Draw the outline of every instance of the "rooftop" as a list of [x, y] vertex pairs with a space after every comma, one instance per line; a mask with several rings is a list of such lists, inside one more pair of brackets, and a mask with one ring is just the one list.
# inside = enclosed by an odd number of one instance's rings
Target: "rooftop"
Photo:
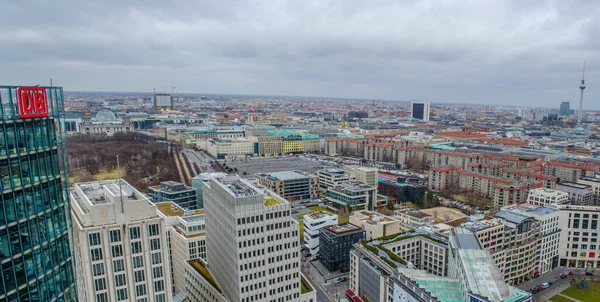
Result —
[[481, 248], [477, 239], [471, 231], [461, 227], [458, 227], [453, 230], [454, 234], [453, 238], [456, 239], [455, 243], [457, 248], [462, 249], [481, 249]]
[[278, 205], [281, 204], [276, 199], [266, 196], [265, 197], [265, 202], [264, 204], [266, 207]]
[[530, 219], [530, 217], [520, 214], [518, 212], [507, 210], [502, 210], [496, 214], [496, 217], [498, 217], [514, 223], [518, 224], [528, 219]]
[[581, 177], [580, 180], [587, 181], [591, 182], [600, 183], [600, 178], [592, 177]]
[[591, 188], [591, 186], [586, 184], [582, 184], [573, 182], [568, 182], [568, 181], [566, 182], [561, 182], [557, 184], [557, 186], [559, 185], [567, 187], [570, 187], [578, 189], [586, 189]]
[[337, 215], [326, 211], [316, 211], [303, 216], [306, 217], [304, 218], [309, 217], [314, 220], [315, 220], [328, 217], [333, 217], [333, 216], [337, 217]]
[[404, 214], [417, 218], [433, 217], [433, 215], [427, 214], [417, 210], [408, 209], [404, 210], [400, 210], [395, 212]]
[[222, 291], [216, 282], [208, 269], [202, 261], [198, 259], [188, 261], [188, 262], [191, 266], [197, 270], [200, 274], [202, 276], [214, 287], [221, 293], [222, 293]]
[[284, 181], [289, 180], [304, 179], [308, 178], [310, 174], [304, 172], [296, 171], [281, 171], [283, 172], [278, 172], [264, 173], [261, 175], [268, 177], [278, 180], [282, 180]]
[[344, 224], [327, 226], [323, 228], [334, 233], [339, 234], [348, 232], [362, 229], [362, 228], [353, 224], [349, 223]]
[[503, 301], [515, 295], [509, 288], [487, 251], [480, 249], [459, 249], [458, 251], [464, 270], [467, 281], [466, 285], [469, 292], [483, 297], [487, 297], [489, 301]]
[[200, 209], [201, 210], [196, 210], [186, 211], [182, 208], [173, 202], [169, 201], [167, 202], [156, 203], [157, 209], [166, 216], [170, 216], [187, 217], [183, 219], [189, 218], [186, 216], [192, 216], [197, 215], [204, 214], [204, 210]]
[[111, 204], [115, 198], [121, 196], [125, 199], [130, 200], [143, 200], [147, 198], [124, 180], [106, 180], [102, 181], [97, 181], [82, 183], [75, 183], [71, 191], [71, 196], [82, 210], [84, 214], [90, 214], [89, 206], [93, 206]]

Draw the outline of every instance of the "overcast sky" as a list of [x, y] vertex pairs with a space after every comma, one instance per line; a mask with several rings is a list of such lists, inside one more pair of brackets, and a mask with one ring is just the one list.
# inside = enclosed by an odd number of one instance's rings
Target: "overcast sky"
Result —
[[581, 71], [584, 57], [587, 62], [584, 108], [600, 109], [600, 72], [600, 1], [522, 1], [447, 0], [429, 1], [329, 1], [323, 0], [265, 1], [117, 0], [87, 1], [80, 0], [54, 1], [4, 0], [0, 11], [0, 84], [47, 84], [49, 76], [67, 91], [135, 91], [170, 90], [171, 84], [180, 92], [348, 97], [399, 100], [421, 99], [436, 102], [459, 102], [559, 107], [560, 101], [571, 101], [571, 108], [578, 108]]

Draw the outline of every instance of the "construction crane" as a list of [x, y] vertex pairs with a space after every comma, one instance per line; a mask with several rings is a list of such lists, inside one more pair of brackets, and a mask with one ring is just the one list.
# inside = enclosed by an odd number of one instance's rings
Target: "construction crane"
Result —
[[539, 180], [539, 184], [540, 188], [543, 188], [544, 186], [543, 182], [544, 170], [545, 166], [546, 168], [546, 163], [544, 162], [538, 162], [538, 166], [540, 166]]

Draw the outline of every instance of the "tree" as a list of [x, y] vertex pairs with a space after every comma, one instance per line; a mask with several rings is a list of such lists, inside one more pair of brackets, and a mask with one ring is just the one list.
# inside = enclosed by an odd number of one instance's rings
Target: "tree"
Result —
[[391, 200], [388, 200], [387, 204], [387, 208], [391, 210], [394, 210], [395, 209], [395, 205], [393, 200], [389, 199]]

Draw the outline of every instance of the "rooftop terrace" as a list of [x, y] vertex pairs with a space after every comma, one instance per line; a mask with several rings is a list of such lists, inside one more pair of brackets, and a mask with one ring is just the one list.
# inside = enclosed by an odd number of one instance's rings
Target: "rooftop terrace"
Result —
[[204, 214], [204, 210], [201, 209], [199, 210], [186, 211], [182, 208], [176, 204], [170, 201], [166, 202], [156, 203], [157, 209], [165, 215], [168, 216], [177, 216], [181, 217], [186, 216], [190, 216]]
[[214, 279], [212, 275], [208, 269], [203, 262], [198, 259], [194, 259], [187, 262], [195, 269], [199, 272], [201, 276], [202, 276], [214, 287], [221, 293], [223, 292]]

